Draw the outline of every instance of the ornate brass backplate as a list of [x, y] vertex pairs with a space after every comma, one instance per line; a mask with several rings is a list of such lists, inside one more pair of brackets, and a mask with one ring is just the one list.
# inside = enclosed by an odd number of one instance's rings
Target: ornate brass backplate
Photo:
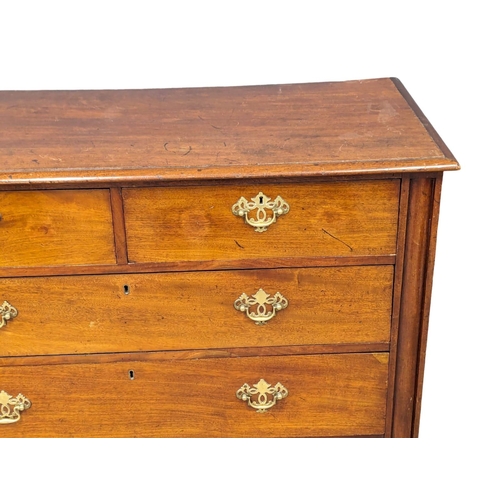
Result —
[[263, 379], [260, 379], [260, 381], [251, 387], [249, 384], [245, 383], [236, 393], [237, 398], [247, 402], [248, 406], [254, 408], [257, 412], [261, 413], [265, 412], [276, 404], [277, 401], [287, 397], [288, 395], [288, 390], [280, 383], [278, 383], [273, 387]]
[[242, 196], [233, 206], [232, 211], [234, 215], [245, 218], [246, 223], [255, 228], [255, 232], [262, 232], [266, 231], [268, 227], [276, 221], [278, 216], [284, 215], [289, 212], [290, 208], [289, 204], [278, 195], [273, 201], [261, 192], [260, 192], [249, 201]]
[[16, 397], [14, 397], [2, 390], [0, 393], [0, 424], [11, 424], [19, 421], [21, 417], [20, 412], [31, 407], [31, 401], [21, 394]]
[[245, 312], [248, 318], [255, 322], [256, 325], [263, 325], [275, 316], [278, 311], [285, 309], [288, 305], [288, 301], [279, 291], [273, 296], [267, 293], [261, 288], [254, 295], [249, 296], [244, 292], [234, 303], [234, 308], [242, 312]]
[[18, 312], [16, 308], [6, 301], [4, 301], [0, 306], [0, 328], [2, 328], [6, 325], [8, 320], [10, 320], [14, 318], [18, 315]]

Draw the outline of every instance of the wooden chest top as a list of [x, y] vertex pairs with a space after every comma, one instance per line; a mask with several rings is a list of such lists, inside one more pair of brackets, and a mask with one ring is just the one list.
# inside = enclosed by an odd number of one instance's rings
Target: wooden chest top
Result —
[[148, 180], [152, 181], [185, 179], [335, 175], [345, 174], [432, 171], [458, 169], [457, 163], [398, 80], [394, 78], [344, 82], [243, 87], [154, 90], [38, 91], [0, 92], [0, 185], [52, 182]]

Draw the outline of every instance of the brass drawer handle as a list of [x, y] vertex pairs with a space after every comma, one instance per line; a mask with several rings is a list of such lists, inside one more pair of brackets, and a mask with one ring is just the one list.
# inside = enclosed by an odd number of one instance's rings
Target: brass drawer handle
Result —
[[234, 302], [234, 306], [238, 311], [245, 312], [248, 318], [255, 322], [256, 325], [264, 325], [276, 315], [277, 311], [285, 309], [288, 305], [288, 301], [279, 291], [273, 296], [267, 293], [261, 288], [253, 295], [249, 297], [245, 292]]
[[236, 393], [237, 398], [247, 402], [248, 406], [254, 408], [257, 412], [261, 413], [265, 412], [276, 404], [277, 401], [286, 398], [288, 395], [288, 390], [280, 383], [278, 383], [273, 387], [262, 378], [259, 382], [251, 387], [246, 382]]
[[246, 223], [254, 227], [256, 232], [262, 232], [266, 231], [268, 227], [276, 221], [278, 216], [284, 215], [289, 212], [290, 208], [289, 204], [278, 195], [273, 202], [272, 200], [260, 191], [250, 202], [242, 197], [233, 205], [232, 210], [234, 215], [245, 218]]
[[14, 318], [18, 315], [18, 312], [16, 308], [6, 301], [4, 301], [0, 306], [0, 328], [2, 328], [7, 325], [7, 321], [8, 321]]
[[0, 393], [0, 424], [11, 424], [19, 421], [21, 417], [20, 412], [31, 407], [31, 401], [21, 394], [16, 397], [13, 397], [2, 390]]

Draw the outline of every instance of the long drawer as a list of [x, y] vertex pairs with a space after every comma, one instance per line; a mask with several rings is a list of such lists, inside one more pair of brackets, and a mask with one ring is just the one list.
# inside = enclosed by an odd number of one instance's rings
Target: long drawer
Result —
[[318, 344], [373, 343], [388, 342], [390, 337], [393, 273], [393, 266], [354, 266], [348, 267], [236, 271], [28, 278], [0, 280], [0, 306], [5, 302], [12, 308], [0, 331], [0, 356], [119, 352]]
[[183, 188], [136, 188], [123, 190], [129, 261], [136, 262], [207, 261], [219, 259], [236, 259], [377, 255], [395, 254], [400, 180], [376, 181], [326, 182], [304, 184], [259, 184], [236, 186], [206, 186]]
[[388, 354], [350, 354], [171, 361], [164, 360], [142, 361], [140, 354], [135, 361], [97, 363], [76, 361], [72, 364], [5, 367], [0, 368], [0, 402], [4, 416], [0, 421], [0, 437], [86, 436], [119, 437], [170, 437], [229, 437], [360, 436], [383, 435], [385, 424], [388, 369]]
[[0, 267], [43, 266], [97, 264], [114, 264], [116, 261], [109, 190], [101, 189], [61, 190], [0, 192]]

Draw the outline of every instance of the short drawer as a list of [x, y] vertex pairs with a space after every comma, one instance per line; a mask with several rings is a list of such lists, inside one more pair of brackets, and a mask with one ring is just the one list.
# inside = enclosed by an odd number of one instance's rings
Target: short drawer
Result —
[[390, 336], [393, 266], [353, 266], [351, 267], [178, 273], [8, 279], [0, 280], [0, 305], [5, 302], [15, 309], [0, 330], [0, 356], [195, 349], [320, 344], [373, 343], [388, 342]]
[[[0, 367], [0, 400], [4, 425], [0, 425], [0, 437], [47, 437], [51, 436], [72, 437], [232, 437], [367, 436], [384, 434], [388, 371], [388, 354], [350, 354], [169, 361], [165, 359], [147, 360], [137, 356], [135, 360], [115, 362], [92, 362], [38, 366]], [[23, 409], [15, 410], [18, 393], [25, 397]]]
[[0, 238], [1, 244], [0, 267], [43, 266], [97, 264], [112, 264], [116, 262], [109, 190], [48, 190], [42, 191], [0, 192]]
[[395, 253], [400, 180], [382, 180], [378, 181], [325, 182], [306, 184], [283, 184], [173, 188], [123, 189], [129, 261], [137, 262], [205, 261], [227, 259], [237, 259], [338, 256], [389, 255]]

